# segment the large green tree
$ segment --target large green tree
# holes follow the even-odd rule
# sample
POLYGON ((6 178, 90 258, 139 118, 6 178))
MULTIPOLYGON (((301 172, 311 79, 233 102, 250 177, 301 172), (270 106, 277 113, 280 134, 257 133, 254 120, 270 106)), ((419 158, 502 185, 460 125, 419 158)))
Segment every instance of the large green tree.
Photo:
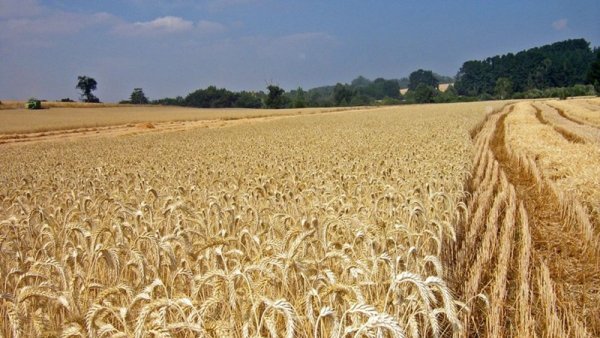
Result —
POLYGON ((210 86, 205 89, 199 89, 187 95, 184 100, 186 106, 205 108, 228 108, 233 107, 237 100, 238 95, 224 88, 218 88, 215 86, 210 86))
POLYGON ((439 82, 432 71, 428 70, 419 69, 419 70, 412 72, 409 77, 409 87, 408 85, 409 90, 416 90, 419 85, 421 84, 438 89, 439 82))
POLYGON ((130 102, 133 104, 148 104, 149 102, 148 98, 145 95, 142 88, 134 88, 134 89, 130 97, 130 102))
POLYGON ((75 89, 79 89, 82 91, 81 96, 81 100, 85 102, 96 102, 94 103, 100 102, 98 98, 92 94, 92 90, 93 91, 97 89, 97 81, 91 77, 85 76, 78 76, 78 82, 75 89))
POLYGON ((354 91, 350 88, 350 86, 339 83, 338 82, 334 88, 333 95, 336 106, 346 106, 350 104, 354 95, 354 91))
POLYGON ((276 85, 272 85, 267 86, 268 92, 265 104, 267 108, 271 108, 276 109, 284 108, 287 106, 288 100, 284 95, 285 94, 285 90, 276 85))

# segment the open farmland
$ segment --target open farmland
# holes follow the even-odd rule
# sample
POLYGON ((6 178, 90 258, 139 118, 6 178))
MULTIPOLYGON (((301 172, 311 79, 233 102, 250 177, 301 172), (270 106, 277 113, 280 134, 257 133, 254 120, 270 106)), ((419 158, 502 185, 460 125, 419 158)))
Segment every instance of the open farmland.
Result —
POLYGON ((41 105, 46 109, 36 110, 24 109, 20 102, 17 108, 0 109, 0 134, 19 134, 62 130, 95 129, 102 127, 111 127, 128 125, 138 123, 167 123, 181 121, 225 120, 274 116, 306 115, 327 112, 348 110, 348 108, 317 108, 295 109, 240 109, 236 108, 226 109, 204 109, 168 106, 102 105, 93 108, 94 104, 78 103, 63 103, 45 102, 41 105))
MULTIPOLYGON (((298 116, 168 132, 86 138, 70 142, 36 142, 0 146, 0 315, 2 336, 171 336, 250 337, 443 336, 599 336, 600 265, 598 257, 599 147, 593 121, 598 99, 580 101, 491 102, 393 107, 328 114, 303 109, 298 116)), ((156 121, 141 112, 139 122, 164 121, 157 111, 156 121)))

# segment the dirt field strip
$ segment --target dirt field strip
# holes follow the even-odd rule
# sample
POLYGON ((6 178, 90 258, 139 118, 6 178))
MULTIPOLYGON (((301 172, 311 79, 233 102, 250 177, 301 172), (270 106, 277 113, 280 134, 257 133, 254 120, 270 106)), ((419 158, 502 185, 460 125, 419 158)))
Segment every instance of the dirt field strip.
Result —
POLYGON ((300 113, 283 115, 216 119, 208 120, 186 121, 153 122, 133 123, 129 123, 121 125, 87 128, 65 129, 28 133, 0 134, 0 146, 7 145, 53 141, 69 141, 83 138, 98 137, 110 137, 148 133, 172 132, 185 130, 193 128, 219 128, 248 123, 256 123, 285 118, 294 117, 302 115, 327 114, 333 114, 354 111, 368 110, 369 108, 363 109, 352 109, 316 112, 305 114, 300 113))

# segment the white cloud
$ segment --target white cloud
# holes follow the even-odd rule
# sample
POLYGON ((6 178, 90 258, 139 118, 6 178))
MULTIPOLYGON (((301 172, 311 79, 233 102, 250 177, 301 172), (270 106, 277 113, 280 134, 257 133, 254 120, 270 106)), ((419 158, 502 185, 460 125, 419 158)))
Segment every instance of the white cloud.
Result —
POLYGON ((557 20, 552 23, 552 26, 555 30, 560 31, 566 29, 568 26, 568 21, 566 18, 562 18, 562 19, 557 20))
POLYGON ((150 36, 148 37, 167 34, 189 32, 196 32, 203 35, 214 34, 222 32, 226 30, 226 26, 220 23, 206 20, 201 20, 196 23, 184 19, 179 17, 169 16, 161 17, 151 21, 143 22, 133 22, 135 23, 122 22, 114 27, 114 32, 119 35, 126 36, 150 36))
POLYGON ((193 22, 184 19, 179 17, 169 16, 161 17, 154 20, 145 22, 123 23, 116 26, 114 30, 117 34, 129 36, 162 34, 169 33, 178 33, 192 30, 194 26, 193 22))

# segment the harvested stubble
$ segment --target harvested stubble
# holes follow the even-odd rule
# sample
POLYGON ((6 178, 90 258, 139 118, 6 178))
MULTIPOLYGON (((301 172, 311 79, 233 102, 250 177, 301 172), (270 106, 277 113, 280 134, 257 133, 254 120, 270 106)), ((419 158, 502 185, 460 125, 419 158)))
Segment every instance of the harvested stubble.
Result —
POLYGON ((471 302, 471 312, 464 321, 464 336, 583 337, 598 336, 600 328, 597 321, 600 311, 597 287, 600 275, 597 229, 590 226, 590 220, 576 199, 564 197, 568 194, 555 185, 544 170, 537 167, 545 159, 531 150, 541 146, 548 147, 569 143, 549 126, 537 120, 534 109, 527 103, 519 103, 488 117, 475 139, 478 151, 474 160, 473 175, 468 186, 473 196, 468 203, 471 217, 465 218, 458 228, 456 244, 447 251, 447 260, 455 263, 455 289, 462 290, 461 297, 471 302), (489 307, 478 301, 480 292, 489 295, 489 307), (536 130, 544 133, 535 135, 536 130))
POLYGON ((549 105, 557 109, 562 116, 573 121, 573 122, 581 124, 588 124, 600 129, 600 109, 598 109, 598 105, 600 102, 600 98, 598 98, 584 100, 582 99, 578 99, 563 101, 554 100, 545 102, 549 105))
POLYGON ((541 123, 551 125, 560 134, 569 141, 579 143, 593 143, 600 144, 600 129, 589 125, 576 123, 571 120, 565 118, 559 114, 558 110, 543 103, 537 103, 532 105, 536 111, 536 116, 541 123))
MULTIPOLYGON (((515 113, 509 115, 506 119, 506 124, 509 131, 507 135, 507 145, 513 149, 514 156, 528 156, 536 159, 537 165, 544 176, 548 177, 560 192, 564 195, 561 199, 572 197, 582 203, 588 211, 594 222, 600 222, 600 165, 600 145, 592 142, 582 144, 570 141, 563 137, 549 126, 541 123, 535 118, 536 110, 528 102, 518 103, 515 113)), ((575 133, 577 129, 570 129, 575 133)))
MULTIPOLYGON (((463 183, 471 171, 472 146, 468 130, 482 118, 485 104, 427 106, 296 118, 214 130, 194 130, 178 133, 68 142, 16 146, 0 151, 0 278, 0 326, 2 336, 142 336, 157 335, 235 337, 270 336, 345 336, 349 335, 430 336, 461 334, 466 309, 450 290, 447 267, 441 256, 455 236, 457 221, 467 218, 463 183)), ((499 284, 492 299, 500 298, 503 292, 499 284)))

